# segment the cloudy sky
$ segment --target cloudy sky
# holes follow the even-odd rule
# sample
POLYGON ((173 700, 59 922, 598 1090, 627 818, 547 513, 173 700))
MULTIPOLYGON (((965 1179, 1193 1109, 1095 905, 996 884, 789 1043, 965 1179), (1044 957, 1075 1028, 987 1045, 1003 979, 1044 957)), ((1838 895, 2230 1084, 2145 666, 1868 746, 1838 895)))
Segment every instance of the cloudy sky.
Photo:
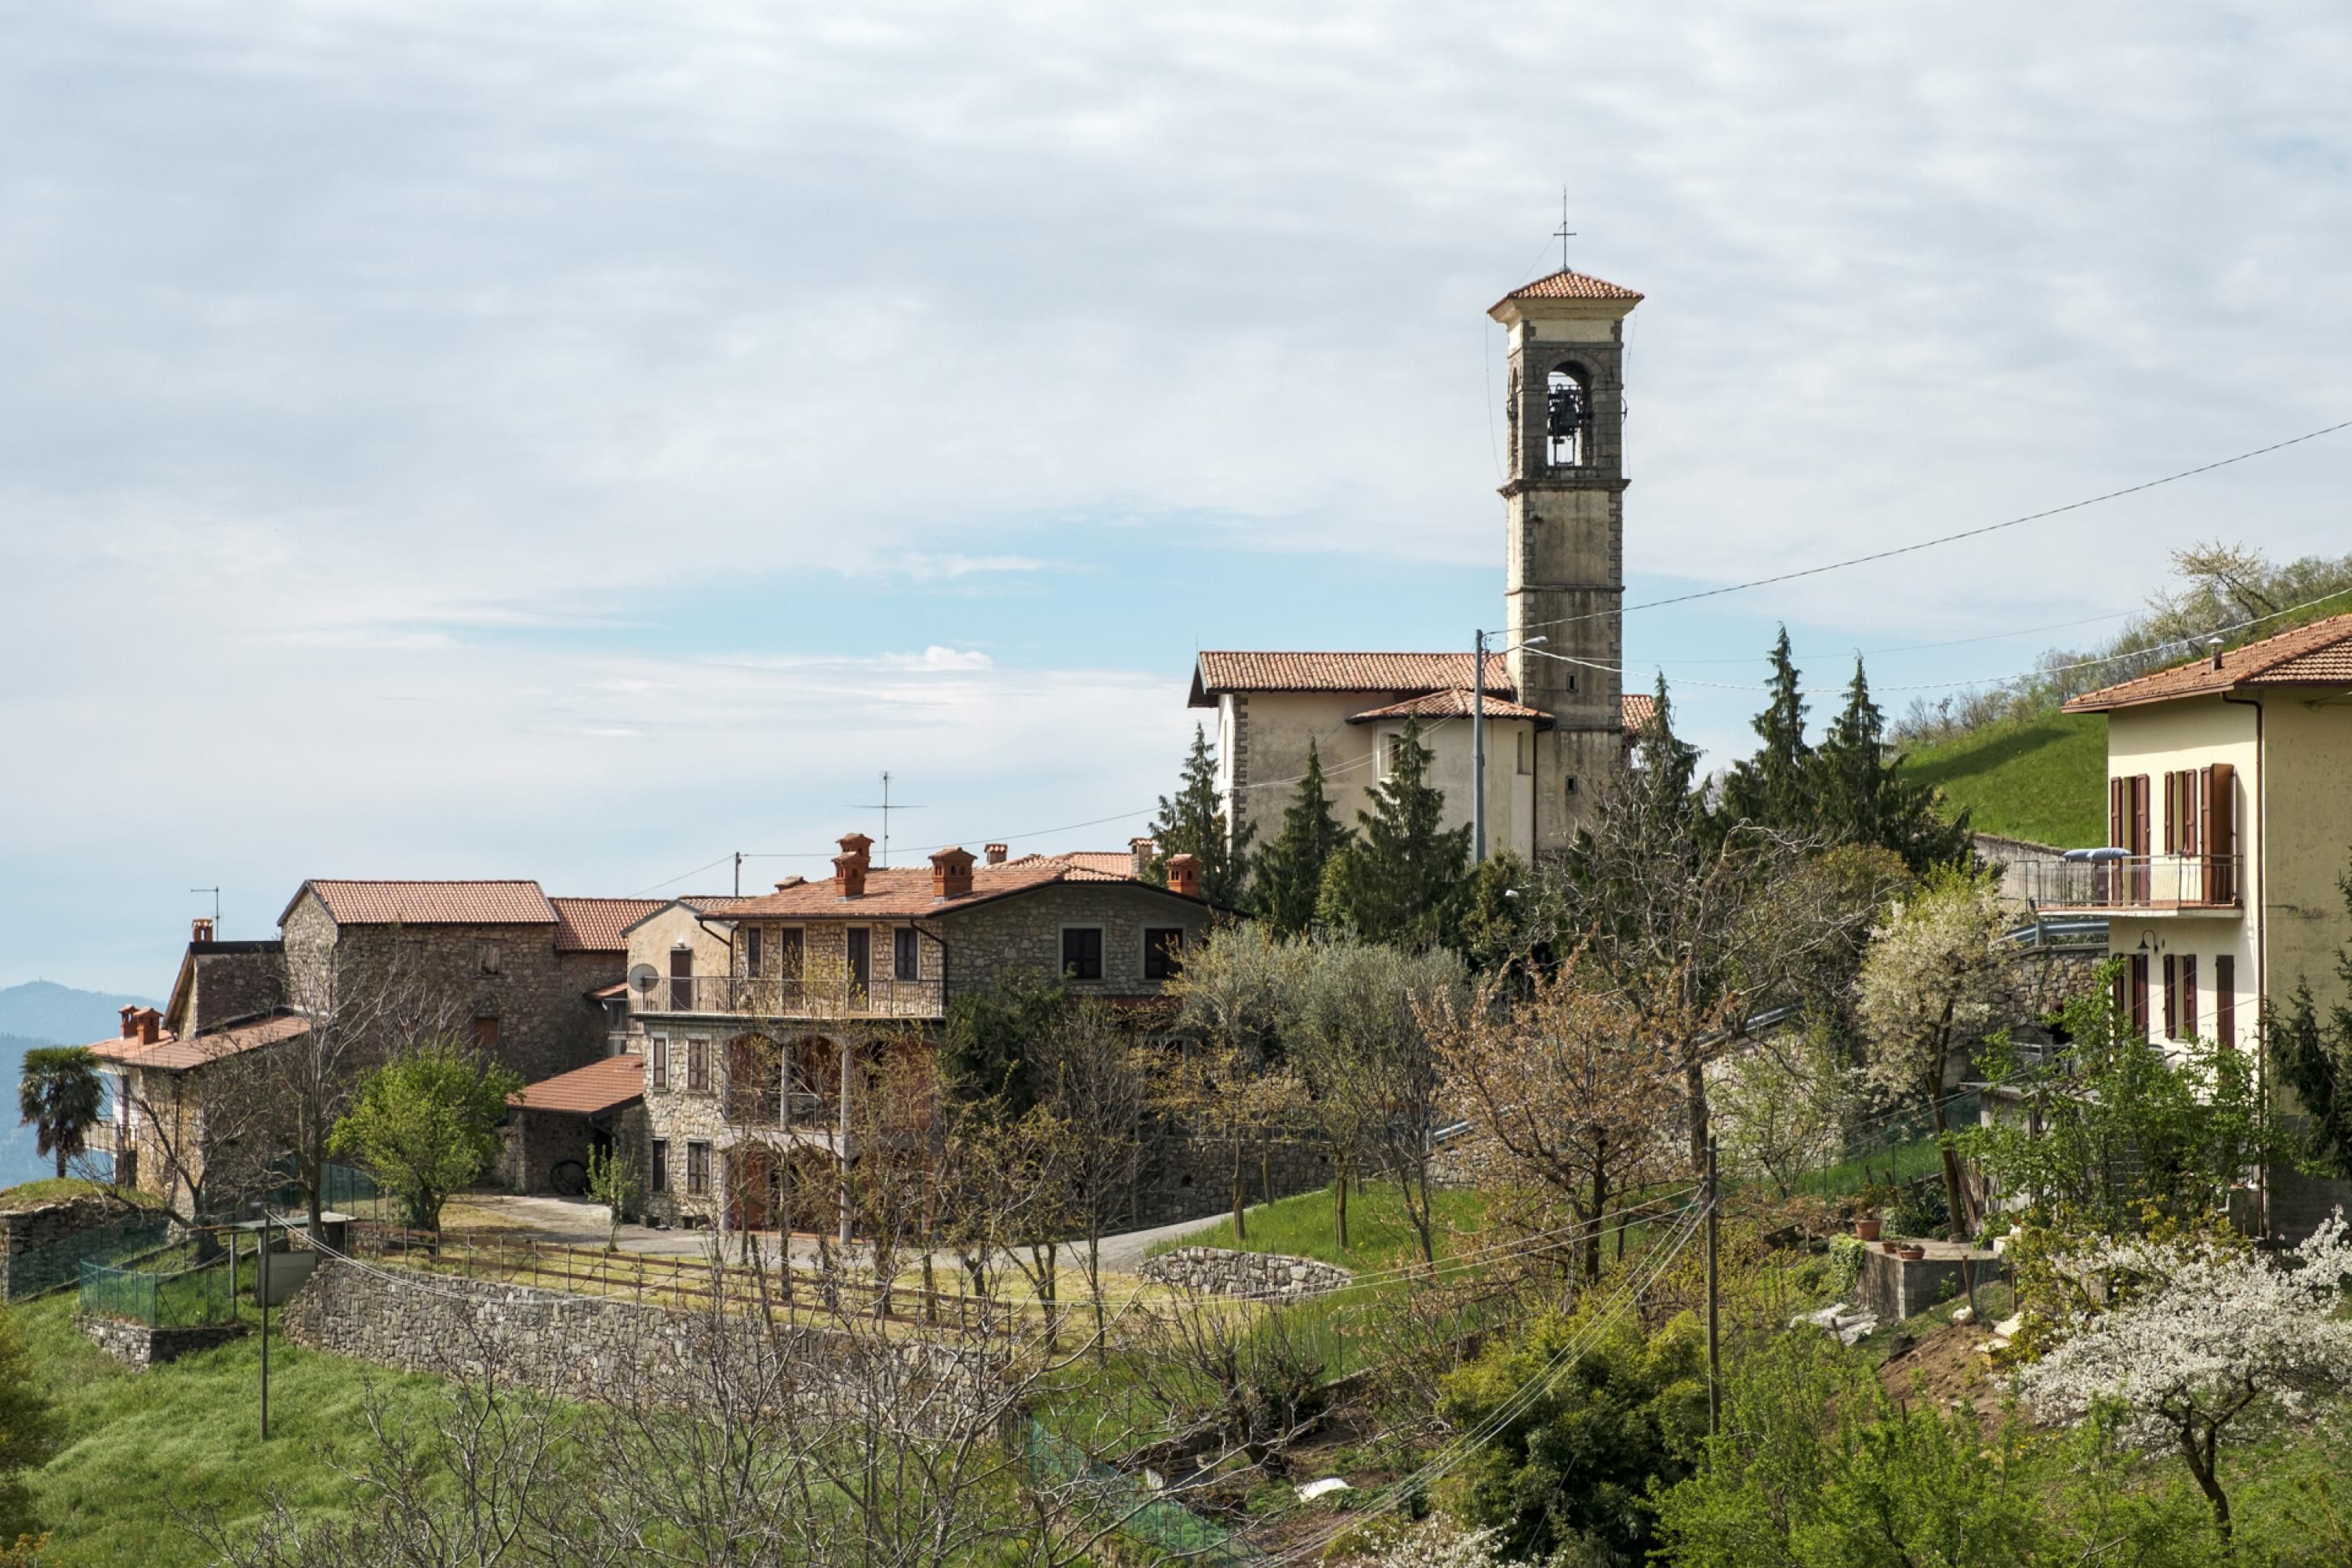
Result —
MULTIPOLYGON (((556 893, 723 889, 729 852, 814 856, 896 775, 898 845, 1011 837, 1021 849, 1118 844, 1140 827, 1191 731, 1183 688, 1197 647, 1456 647, 1501 617, 1495 297, 1547 267, 1566 186, 1578 267, 1647 293, 1632 324, 1627 552, 1633 605, 2060 504, 2352 417, 2352 291, 2345 288, 2352 23, 2340 5, 1066 5, 199 3, 18 7, 0 58, 1 732, 0 976, 161 993, 185 922, 221 884, 227 935, 263 935, 302 876, 536 876, 556 893)), ((1634 680, 1664 664, 1692 729, 1719 754, 1741 746, 1761 648, 1785 618, 1824 705, 1859 649, 1886 690, 2012 672, 2051 641, 2092 639, 2160 582, 2168 548, 2217 533, 2287 552, 2345 547, 2352 433, 1988 541, 1627 618, 1634 680)), ((761 858, 758 880, 820 861, 761 858)))

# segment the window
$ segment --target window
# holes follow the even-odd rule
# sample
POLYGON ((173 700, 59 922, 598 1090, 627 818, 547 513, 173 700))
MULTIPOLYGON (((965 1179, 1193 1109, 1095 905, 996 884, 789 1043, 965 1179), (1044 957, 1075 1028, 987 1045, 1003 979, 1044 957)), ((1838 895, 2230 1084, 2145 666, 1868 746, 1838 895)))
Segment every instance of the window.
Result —
POLYGON ((763 931, 761 927, 753 926, 747 929, 745 935, 745 973, 756 977, 763 973, 763 931))
POLYGON ((1066 976, 1079 981, 1100 981, 1103 975, 1103 932, 1100 927, 1074 927, 1064 929, 1062 935, 1062 963, 1066 976))
POLYGON ((1576 775, 1566 775, 1564 781, 1563 791, 1566 795, 1572 797, 1579 794, 1579 781, 1576 775))
POLYGON ((1146 980, 1164 981, 1174 977, 1181 967, 1181 958, 1186 932, 1181 928, 1147 928, 1144 932, 1143 968, 1146 980))
POLYGON ((478 958, 479 972, 486 975, 497 975, 502 973, 502 943, 492 941, 484 941, 478 943, 478 958))
POLYGON ((472 1022, 473 1039, 476 1049, 488 1053, 497 1050, 499 1039, 499 1019, 495 1016, 475 1017, 472 1022))
POLYGON ((651 1140, 649 1187, 653 1194, 666 1194, 669 1189, 669 1142, 665 1139, 651 1140))
POLYGON ((670 1004, 673 1010, 690 1011, 693 1005, 693 955, 690 948, 682 944, 673 949, 669 956, 670 1004))
POLYGON ((803 931, 798 928, 788 928, 775 931, 774 956, 777 971, 787 983, 796 983, 803 978, 803 931))
POLYGON ((1521 776, 1531 776, 1533 773, 1533 736, 1531 731, 1522 729, 1517 732, 1517 755, 1516 773, 1521 776))
POLYGON ((869 985, 871 963, 870 946, 871 931, 865 927, 851 927, 845 931, 846 966, 849 982, 854 990, 862 992, 869 985))
POLYGON ((687 1169, 688 1193, 692 1195, 707 1195, 710 1189, 710 1164, 711 1146, 706 1142, 689 1142, 687 1150, 687 1169))
POLYGON ((666 1037, 653 1037, 650 1042, 649 1053, 651 1087, 656 1089, 667 1089, 669 1086, 669 1043, 666 1037))
POLYGON ((2180 1037, 2178 980, 2178 955, 2166 952, 2162 962, 2162 987, 2165 1038, 2177 1039, 2180 1037))
POLYGON ((899 981, 914 981, 919 979, 919 934, 915 927, 902 927, 894 931, 894 978, 899 981))
POLYGON ((2199 1037, 2200 1017, 2198 994, 2197 959, 2192 953, 2180 958, 2180 975, 2181 994, 2179 1038, 2193 1039, 2199 1037))
POLYGON ((710 1087, 709 1042, 702 1039, 690 1039, 688 1043, 688 1089, 693 1092, 707 1092, 710 1087))
POLYGON ((2223 954, 2216 956, 2214 967, 2215 1005, 2215 1039, 2224 1048, 2235 1048, 2235 984, 2233 954, 2223 954))

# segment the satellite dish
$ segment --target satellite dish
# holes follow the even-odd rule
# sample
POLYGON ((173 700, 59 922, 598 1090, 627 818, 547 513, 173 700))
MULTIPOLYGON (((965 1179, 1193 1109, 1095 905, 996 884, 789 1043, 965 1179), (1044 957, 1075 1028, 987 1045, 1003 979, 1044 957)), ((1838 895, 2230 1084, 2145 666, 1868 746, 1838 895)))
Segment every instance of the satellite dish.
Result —
POLYGON ((650 994, 657 985, 659 978, 658 972, 653 964, 641 963, 632 967, 628 975, 628 984, 640 994, 650 994))

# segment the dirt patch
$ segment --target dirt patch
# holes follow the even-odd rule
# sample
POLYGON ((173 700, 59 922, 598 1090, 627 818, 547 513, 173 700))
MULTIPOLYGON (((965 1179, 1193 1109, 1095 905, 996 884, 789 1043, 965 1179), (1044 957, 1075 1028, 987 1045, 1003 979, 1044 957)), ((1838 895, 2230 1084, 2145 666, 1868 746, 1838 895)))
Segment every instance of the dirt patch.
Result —
POLYGON ((1909 1347, 1888 1358, 1878 1369, 1879 1381, 1892 1398, 1906 1406, 1919 1399, 1948 1407, 1971 1405, 1988 1435, 1999 1429, 2009 1383, 2008 1373, 1991 1369, 1979 1348, 1990 1336, 1989 1328, 1974 1322, 1958 1326, 1944 1324, 1916 1337, 1909 1347))

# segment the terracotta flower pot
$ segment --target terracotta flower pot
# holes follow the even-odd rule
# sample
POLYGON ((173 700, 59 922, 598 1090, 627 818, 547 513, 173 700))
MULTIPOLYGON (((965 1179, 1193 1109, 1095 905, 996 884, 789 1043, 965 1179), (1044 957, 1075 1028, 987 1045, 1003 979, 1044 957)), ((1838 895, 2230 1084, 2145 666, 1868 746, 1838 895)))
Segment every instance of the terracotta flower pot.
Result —
POLYGON ((1881 1248, 1886 1255, 1896 1255, 1900 1249, 1900 1244, 1894 1238, 1886 1238, 1880 1242, 1881 1248))
POLYGON ((1883 1220, 1877 1217, 1857 1218, 1853 1223, 1853 1233, 1858 1238, 1867 1242, 1879 1240, 1882 1233, 1883 1220))
POLYGON ((1906 1261, 1916 1261, 1925 1259, 1925 1250, 1923 1247, 1914 1246, 1906 1246, 1898 1249, 1898 1257, 1906 1261))

